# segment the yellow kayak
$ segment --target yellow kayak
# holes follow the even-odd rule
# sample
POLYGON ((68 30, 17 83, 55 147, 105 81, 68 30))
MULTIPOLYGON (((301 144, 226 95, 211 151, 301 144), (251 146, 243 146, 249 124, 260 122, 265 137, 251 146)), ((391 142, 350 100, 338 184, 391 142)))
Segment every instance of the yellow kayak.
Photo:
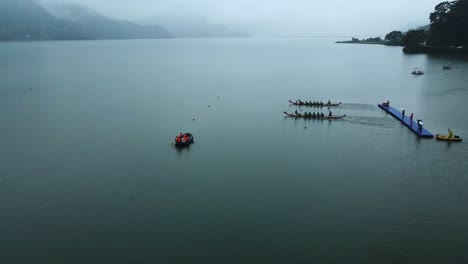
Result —
POLYGON ((450 138, 450 137, 447 136, 449 135, 440 134, 436 134, 436 138, 437 140, 452 141, 461 142, 462 140, 463 139, 458 136, 459 135, 454 135, 454 136, 450 138))

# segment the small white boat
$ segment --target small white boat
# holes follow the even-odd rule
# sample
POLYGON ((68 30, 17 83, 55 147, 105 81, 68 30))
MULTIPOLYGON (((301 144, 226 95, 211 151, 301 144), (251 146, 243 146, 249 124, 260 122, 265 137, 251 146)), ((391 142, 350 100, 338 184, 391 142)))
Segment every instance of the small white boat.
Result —
POLYGON ((424 73, 421 69, 417 68, 415 68, 411 73, 411 74, 416 75, 423 75, 424 73))

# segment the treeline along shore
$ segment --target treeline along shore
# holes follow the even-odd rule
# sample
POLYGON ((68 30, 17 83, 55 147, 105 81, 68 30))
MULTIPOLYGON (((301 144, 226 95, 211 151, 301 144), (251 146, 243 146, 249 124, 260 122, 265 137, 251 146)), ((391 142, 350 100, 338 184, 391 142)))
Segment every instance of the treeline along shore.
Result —
POLYGON ((448 1, 437 4, 434 10, 429 16, 430 24, 426 26, 404 32, 398 31, 393 31, 387 34, 384 39, 379 37, 364 39, 353 38, 349 41, 338 41, 335 43, 360 44, 375 44, 395 46, 404 46, 403 51, 408 54, 417 53, 440 53, 463 54, 468 55, 468 0, 457 0, 449 2, 448 1))

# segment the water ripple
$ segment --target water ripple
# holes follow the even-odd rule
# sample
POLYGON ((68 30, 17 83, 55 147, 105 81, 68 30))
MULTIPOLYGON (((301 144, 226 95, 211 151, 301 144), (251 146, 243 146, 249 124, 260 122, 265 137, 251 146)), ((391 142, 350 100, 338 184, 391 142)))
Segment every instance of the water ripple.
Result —
POLYGON ((342 109, 351 110, 370 111, 374 111, 378 109, 377 105, 365 104, 352 103, 348 104, 349 103, 340 105, 341 110, 342 109))
POLYGON ((385 117, 374 117, 368 116, 370 117, 360 116, 347 116, 347 121, 354 124, 358 124, 367 126, 378 127, 391 128, 397 126, 398 124, 395 120, 385 117))

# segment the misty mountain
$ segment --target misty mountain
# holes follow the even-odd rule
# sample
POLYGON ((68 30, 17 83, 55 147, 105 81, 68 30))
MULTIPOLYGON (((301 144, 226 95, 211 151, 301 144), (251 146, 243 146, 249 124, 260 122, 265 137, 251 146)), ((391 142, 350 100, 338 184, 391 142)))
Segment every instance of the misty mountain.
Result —
POLYGON ((422 29, 426 31, 429 31, 430 26, 431 25, 426 23, 428 22, 421 22, 419 23, 409 23, 405 26, 398 29, 398 31, 406 32, 410 30, 417 30, 422 29), (423 25, 425 26, 420 26, 423 25))
POLYGON ((136 24, 126 20, 112 19, 100 14, 89 8, 73 4, 51 3, 45 3, 44 6, 52 15, 59 19, 71 22, 80 30, 88 35, 92 39, 128 39, 141 38, 145 39, 162 38, 169 38, 173 36, 163 27, 156 25, 148 25, 144 26, 136 24))
POLYGON ((155 17, 147 21, 147 23, 153 23, 161 25, 168 29, 174 36, 184 38, 207 38, 214 37, 218 38, 229 37, 249 37, 250 35, 248 32, 238 29, 222 24, 218 24, 210 23, 206 18, 197 16, 169 17, 155 17))
POLYGON ((420 30, 429 31, 430 29, 430 24, 426 24, 428 25, 418 27, 417 29, 416 27, 416 30, 420 30))
POLYGON ((0 3, 0 40, 35 40, 58 39, 86 39, 86 35, 71 23, 67 21, 58 19, 53 16, 45 9, 32 0, 2 0, 0 3))
POLYGON ((122 39, 145 38, 149 39, 156 38, 169 38, 173 36, 164 28, 156 25, 143 26, 128 21, 112 19, 98 13, 93 10, 76 5, 64 4, 52 4, 42 5, 33 0, 0 0, 0 40, 73 40, 96 39, 122 39))

